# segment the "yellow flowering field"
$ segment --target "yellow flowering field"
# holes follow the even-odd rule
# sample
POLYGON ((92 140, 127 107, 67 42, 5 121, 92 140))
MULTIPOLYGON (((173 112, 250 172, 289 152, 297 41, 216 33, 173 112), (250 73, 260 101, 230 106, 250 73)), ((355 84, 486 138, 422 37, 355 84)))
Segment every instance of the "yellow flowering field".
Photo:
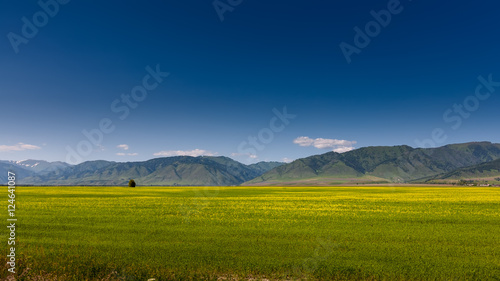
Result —
MULTIPOLYGON (((500 189, 471 187, 365 187, 242 187, 17 187, 16 209, 18 220, 16 248, 16 280, 308 280, 500 280, 500 189)), ((2 259, 7 262, 8 247, 3 246, 2 259)), ((11 274, 3 269, 0 277, 5 278, 11 274)), ((4 231, 4 241, 7 246, 8 232, 4 231)))

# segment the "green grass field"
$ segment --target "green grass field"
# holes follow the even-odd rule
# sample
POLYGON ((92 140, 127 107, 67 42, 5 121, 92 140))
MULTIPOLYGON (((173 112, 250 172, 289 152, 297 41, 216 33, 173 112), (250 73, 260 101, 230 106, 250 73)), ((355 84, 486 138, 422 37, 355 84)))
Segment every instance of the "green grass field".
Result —
MULTIPOLYGON (((158 280, 348 280, 500 280, 500 188, 414 187, 252 187, 18 187, 16 201, 18 222, 17 237, 17 280, 147 280, 151 278, 158 280)), ((3 233, 2 262, 6 262, 8 233, 6 229, 3 233)), ((5 267, 0 276, 4 278, 9 275, 5 267)), ((2 217, 6 225, 6 210, 2 217)))

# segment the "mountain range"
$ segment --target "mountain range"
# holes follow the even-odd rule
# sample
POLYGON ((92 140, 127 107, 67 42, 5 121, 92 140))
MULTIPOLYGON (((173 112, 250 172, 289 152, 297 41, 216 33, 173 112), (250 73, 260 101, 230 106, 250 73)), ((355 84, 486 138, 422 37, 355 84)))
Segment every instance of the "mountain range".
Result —
POLYGON ((108 161, 88 161, 74 166, 59 162, 51 162, 33 160, 19 161, 0 161, 0 174, 5 176, 0 178, 4 183, 8 170, 15 171, 18 179, 18 184, 25 185, 123 185, 133 178, 138 184, 147 185, 238 185, 252 179, 266 172, 271 169, 283 164, 279 162, 261 162, 249 165, 245 165, 226 157, 214 157, 202 156, 198 157, 182 156, 159 158, 141 162, 128 162, 124 163, 108 161))
POLYGON ((432 177, 428 178, 425 182, 432 183, 444 183, 455 182, 459 180, 483 182, 484 183, 495 182, 496 184, 500 184, 500 159, 476 165, 455 170, 451 172, 442 174, 432 177))
POLYGON ((304 185, 356 184, 365 183, 389 183, 424 182, 433 177, 438 177, 462 168, 489 162, 500 158, 500 144, 495 144, 488 142, 472 142, 474 143, 454 144, 436 148, 414 148, 407 146, 379 147, 366 147, 343 153, 330 152, 297 160, 289 164, 278 167, 244 184, 259 185, 291 184, 304 185))
POLYGON ((324 185, 347 184, 408 183, 452 183, 462 179, 477 179, 481 178, 500 181, 500 145, 488 142, 471 142, 473 143, 454 144, 436 148, 414 148, 405 145, 393 146, 365 147, 343 153, 330 152, 299 159, 290 163, 272 162, 262 162, 246 165, 226 157, 202 156, 198 157, 182 156, 159 158, 138 162, 87 161, 74 166, 63 162, 50 162, 39 160, 11 161, 0 161, 0 181, 6 182, 7 171, 16 171, 18 184, 25 185, 126 185, 129 179, 134 179, 138 185, 188 185, 192 186, 207 185, 225 186, 232 185, 324 185))

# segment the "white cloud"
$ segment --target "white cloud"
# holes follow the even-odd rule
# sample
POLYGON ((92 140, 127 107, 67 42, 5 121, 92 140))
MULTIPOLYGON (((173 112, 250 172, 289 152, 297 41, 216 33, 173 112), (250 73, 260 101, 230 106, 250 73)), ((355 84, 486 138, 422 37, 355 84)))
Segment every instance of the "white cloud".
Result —
POLYGON ((0 152, 11 152, 15 151, 34 150, 41 149, 41 147, 34 145, 26 144, 22 143, 18 143, 18 144, 12 146, 4 145, 0 145, 0 152))
POLYGON ((121 156, 136 156, 139 154, 137 153, 116 153, 116 155, 121 156))
POLYGON ((356 148, 352 146, 358 142, 354 141, 342 140, 334 139, 330 139, 318 138, 314 139, 304 136, 302 136, 297 138, 293 141, 294 143, 304 147, 313 146, 319 149, 331 149, 336 152, 341 153, 349 151, 356 148))
POLYGON ((340 147, 333 149, 334 152, 341 153, 347 152, 355 149, 355 147, 350 147, 346 146, 344 147, 340 147))
POLYGON ((121 144, 117 146, 117 148, 125 150, 128 150, 129 148, 130 147, 126 144, 121 144))
POLYGON ((244 156, 248 157, 252 159, 256 159, 259 157, 255 154, 245 153, 232 153, 231 156, 233 157, 244 156))
POLYGON ((206 150, 199 149, 196 149, 192 150, 184 151, 180 150, 164 151, 157 152, 152 155, 157 156, 162 156, 166 157, 175 156, 191 156, 195 157, 200 156, 216 156, 218 153, 211 152, 206 150))
POLYGON ((314 140, 308 137, 306 137, 302 136, 297 138, 293 141, 295 144, 299 144, 301 146, 311 146, 314 142, 314 140))
POLYGON ((291 163, 293 160, 286 157, 282 159, 282 162, 289 163, 291 163))

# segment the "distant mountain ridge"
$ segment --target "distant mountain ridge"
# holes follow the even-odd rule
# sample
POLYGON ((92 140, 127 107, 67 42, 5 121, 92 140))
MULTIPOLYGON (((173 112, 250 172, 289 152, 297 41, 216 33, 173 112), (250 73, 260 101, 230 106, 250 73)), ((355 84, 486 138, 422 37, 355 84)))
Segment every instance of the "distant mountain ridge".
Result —
POLYGON ((376 183, 380 182, 393 183, 403 183, 452 171, 457 169, 490 161, 500 159, 500 144, 495 144, 488 142, 475 142, 469 143, 448 145, 436 148, 413 148, 405 145, 389 147, 366 147, 343 153, 330 152, 296 160, 291 163, 280 166, 244 184, 251 185, 262 185, 285 184, 309 185, 334 183, 343 184, 376 183))
POLYGON ((0 160, 0 182, 6 182, 7 178, 7 172, 15 170, 18 175, 19 179, 37 175, 44 175, 52 172, 64 170, 72 165, 62 162, 51 162, 40 160, 36 160, 28 159, 30 160, 14 161, 10 160, 8 161, 0 160))
POLYGON ((44 174, 59 170, 63 170, 71 166, 71 165, 64 162, 60 162, 58 161, 54 162, 50 162, 42 160, 38 160, 28 159, 29 160, 14 161, 10 160, 10 161, 0 161, 0 163, 11 165, 14 167, 20 167, 28 171, 33 172, 39 174, 44 174))
POLYGON ((32 173, 20 179, 20 184, 35 185, 124 185, 132 178, 140 185, 191 185, 195 186, 202 185, 237 185, 254 178, 267 171, 282 164, 278 162, 261 162, 250 165, 245 165, 226 157, 215 157, 203 156, 197 157, 181 156, 158 158, 140 162, 127 162, 123 163, 107 161, 90 161, 45 173, 32 173))
POLYGON ((197 157, 181 156, 158 158, 140 162, 87 161, 74 166, 61 162, 51 162, 36 160, 12 161, 0 161, 0 181, 6 182, 7 171, 15 170, 18 176, 18 184, 33 185, 126 185, 129 179, 133 179, 140 185, 191 185, 195 186, 206 185, 222 186, 228 185, 314 185, 363 184, 427 182, 431 180, 457 179, 474 176, 496 176, 497 168, 500 157, 500 145, 489 142, 471 142, 473 143, 454 144, 436 148, 414 148, 405 145, 391 146, 365 147, 343 153, 330 152, 299 159, 287 164, 279 162, 261 162, 249 165, 245 165, 227 157, 201 156, 197 157))
POLYGON ((434 183, 440 183, 455 182, 459 180, 471 180, 486 181, 498 183, 500 182, 500 159, 496 159, 488 162, 462 168, 455 170, 451 172, 441 174, 425 179, 425 182, 434 183))

